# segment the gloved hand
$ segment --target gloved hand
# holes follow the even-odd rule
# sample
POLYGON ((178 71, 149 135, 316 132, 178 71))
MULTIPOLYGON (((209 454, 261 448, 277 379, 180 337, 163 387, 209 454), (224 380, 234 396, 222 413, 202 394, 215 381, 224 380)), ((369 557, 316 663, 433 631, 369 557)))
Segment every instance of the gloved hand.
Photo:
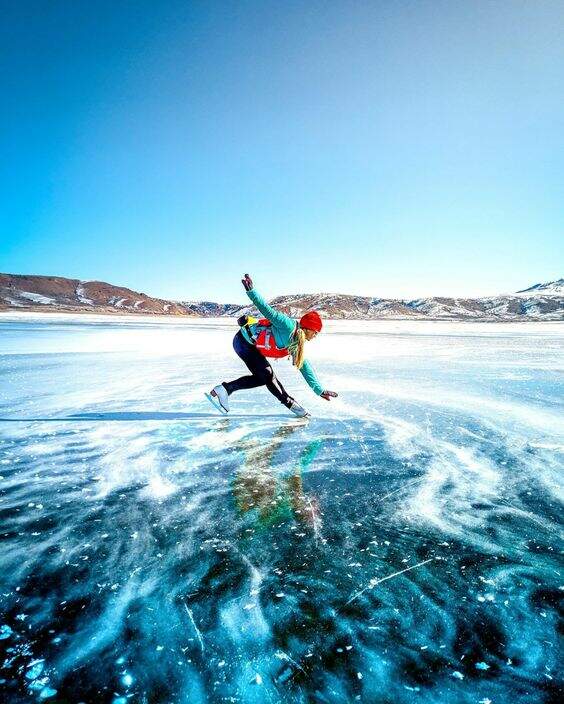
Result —
POLYGON ((335 391, 325 390, 320 396, 326 400, 329 401, 331 397, 337 397, 338 395, 335 391))
POLYGON ((246 291, 250 291, 253 287, 253 283, 251 277, 247 274, 245 274, 243 280, 242 278, 242 283, 246 291))

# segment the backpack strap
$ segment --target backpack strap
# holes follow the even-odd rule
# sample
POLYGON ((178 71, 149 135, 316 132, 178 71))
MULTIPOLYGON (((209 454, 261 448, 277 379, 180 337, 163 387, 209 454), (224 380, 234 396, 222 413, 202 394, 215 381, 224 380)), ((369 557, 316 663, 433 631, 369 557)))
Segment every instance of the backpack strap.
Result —
POLYGON ((262 345, 256 344, 260 334, 260 330, 259 332, 254 339, 255 339, 255 346, 260 349, 270 350, 271 329, 272 324, 271 321, 265 318, 262 318, 255 322, 260 327, 265 329, 264 332, 264 344, 262 345))
POLYGON ((260 345, 256 342, 256 347, 261 348, 266 350, 270 350, 271 346, 270 343, 271 335, 271 331, 268 329, 265 330, 264 340, 264 344, 260 345))

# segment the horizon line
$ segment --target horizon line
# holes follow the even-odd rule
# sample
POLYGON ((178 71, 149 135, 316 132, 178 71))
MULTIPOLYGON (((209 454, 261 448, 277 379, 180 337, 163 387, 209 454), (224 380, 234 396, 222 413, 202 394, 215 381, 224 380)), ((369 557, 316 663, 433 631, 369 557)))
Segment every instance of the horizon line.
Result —
MULTIPOLYGON (((468 300, 505 296, 513 296, 531 291, 539 286, 564 282, 564 276, 547 281, 540 281, 518 290, 509 292, 501 292, 485 294, 458 295, 448 294, 431 294, 415 296, 399 296, 395 297, 350 293, 322 291, 307 292, 285 293, 270 296, 269 300, 284 297, 313 296, 345 296, 353 298, 361 298, 385 301, 411 302, 434 298, 444 298, 468 300)), ((5 272, 0 272, 0 276, 32 277, 50 279, 63 279, 76 281, 81 284, 88 283, 98 283, 119 288, 126 288, 131 291, 151 298, 183 304, 210 303, 227 306, 242 306, 247 305, 234 302, 226 302, 204 298, 195 299, 183 298, 164 298, 159 295, 150 294, 131 288, 126 285, 112 283, 101 279, 82 279, 78 277, 65 276, 56 274, 17 274, 5 272)))

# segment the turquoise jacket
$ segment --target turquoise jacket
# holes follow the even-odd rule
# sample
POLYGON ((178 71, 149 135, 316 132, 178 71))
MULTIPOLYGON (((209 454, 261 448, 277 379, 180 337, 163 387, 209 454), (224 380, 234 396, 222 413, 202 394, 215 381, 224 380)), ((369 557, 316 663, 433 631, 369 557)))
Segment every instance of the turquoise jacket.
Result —
MULTIPOLYGON (((272 332, 278 348, 287 348, 290 343, 297 326, 297 321, 270 306, 254 288, 247 292, 248 296, 262 315, 272 323, 272 332)), ((324 389, 319 382, 315 373, 308 361, 304 360, 303 364, 300 371, 307 383, 317 395, 323 394, 324 389)), ((254 344, 253 340, 249 338, 247 331, 244 327, 241 330, 242 334, 249 343, 254 344)), ((255 335, 256 323, 249 326, 253 335, 255 335)))

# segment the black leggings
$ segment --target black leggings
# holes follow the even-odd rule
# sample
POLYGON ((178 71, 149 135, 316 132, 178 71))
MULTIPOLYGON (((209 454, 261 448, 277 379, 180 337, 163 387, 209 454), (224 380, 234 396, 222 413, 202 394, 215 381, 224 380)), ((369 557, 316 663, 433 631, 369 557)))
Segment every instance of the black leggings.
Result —
POLYGON ((241 389, 247 389, 265 385, 270 392, 286 407, 290 407, 294 399, 290 397, 276 376, 272 367, 268 361, 255 347, 247 341, 239 330, 233 340, 233 346, 235 351, 249 369, 252 375, 247 375, 230 382, 223 382, 223 386, 226 388, 228 395, 241 389))

